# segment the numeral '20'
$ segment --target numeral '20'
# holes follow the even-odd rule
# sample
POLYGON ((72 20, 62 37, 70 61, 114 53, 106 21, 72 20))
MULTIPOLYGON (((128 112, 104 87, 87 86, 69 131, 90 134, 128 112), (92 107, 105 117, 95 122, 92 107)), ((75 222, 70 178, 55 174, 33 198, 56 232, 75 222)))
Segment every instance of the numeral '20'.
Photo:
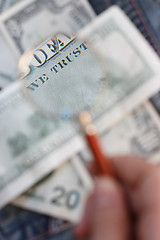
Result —
POLYGON ((55 190, 57 193, 57 195, 53 198, 52 198, 51 202, 54 204, 59 205, 59 206, 63 204, 63 203, 61 202, 64 198, 65 202, 64 204, 68 207, 66 208, 72 209, 76 208, 78 205, 80 201, 80 195, 78 191, 74 190, 68 192, 62 187, 58 187, 54 188, 54 192, 55 190))

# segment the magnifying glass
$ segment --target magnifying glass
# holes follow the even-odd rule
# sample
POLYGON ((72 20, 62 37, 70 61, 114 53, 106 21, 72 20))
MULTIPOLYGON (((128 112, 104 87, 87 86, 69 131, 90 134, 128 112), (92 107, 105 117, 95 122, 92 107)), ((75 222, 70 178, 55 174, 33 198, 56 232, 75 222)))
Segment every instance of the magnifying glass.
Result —
POLYGON ((89 42, 77 36, 75 37, 68 33, 60 32, 40 43, 35 47, 24 53, 19 63, 19 79, 21 80, 23 92, 31 104, 41 111, 44 114, 54 119, 61 119, 69 121, 75 121, 80 123, 86 140, 95 160, 97 168, 100 174, 105 174, 113 176, 114 174, 108 157, 104 155, 101 145, 99 136, 96 128, 93 124, 91 118, 91 113, 94 108, 99 106, 97 104, 100 95, 107 89, 108 79, 104 66, 107 65, 104 58, 103 54, 99 54, 89 42))

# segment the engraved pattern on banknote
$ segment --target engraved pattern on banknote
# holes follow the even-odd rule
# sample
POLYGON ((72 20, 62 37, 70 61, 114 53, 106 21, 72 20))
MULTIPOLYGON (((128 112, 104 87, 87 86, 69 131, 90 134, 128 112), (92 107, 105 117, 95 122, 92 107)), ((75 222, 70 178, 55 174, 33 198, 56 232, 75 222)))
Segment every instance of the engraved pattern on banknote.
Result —
POLYGON ((160 130, 159 129, 156 125, 153 119, 153 116, 144 108, 142 108, 133 114, 133 119, 135 126, 138 130, 136 135, 131 138, 131 148, 133 151, 131 152, 139 153, 143 156, 150 157, 155 156, 153 155, 157 152, 159 152, 160 134, 160 130))
POLYGON ((16 80, 16 76, 17 68, 16 70, 17 63, 12 53, 10 48, 8 46, 0 30, 0 87, 4 88, 5 87, 12 82, 16 80))
POLYGON ((155 156, 160 154, 159 141, 160 143, 160 128, 154 118, 153 112, 150 111, 150 108, 148 108, 148 103, 144 104, 138 108, 123 120, 120 122, 113 128, 107 131, 104 135, 104 139, 105 143, 108 147, 108 151, 112 154, 137 154, 151 159, 155 156), (113 144, 113 140, 114 142, 114 147, 113 144))
MULTIPOLYGON (((74 1, 63 2, 66 4, 62 5, 56 4, 56 2, 51 0, 48 0, 44 2, 43 0, 34 0, 34 1, 24 8, 19 11, 14 15, 13 15, 4 21, 5 28, 7 29, 8 33, 12 39, 20 53, 23 53, 25 49, 30 47, 26 42, 25 38, 29 39, 29 38, 31 34, 33 38, 33 34, 31 30, 32 29, 27 29, 27 22, 30 22, 32 18, 34 23, 36 14, 38 18, 36 21, 37 28, 34 33, 35 34, 34 38, 36 38, 38 42, 38 38, 42 37, 42 39, 49 36, 49 32, 45 33, 44 29, 48 27, 43 23, 47 24, 46 19, 42 20, 39 16, 41 16, 41 18, 45 17, 46 15, 45 11, 47 11, 48 18, 51 20, 50 25, 52 25, 53 29, 57 26, 58 22, 54 20, 53 13, 58 17, 65 11, 65 8, 70 7, 70 12, 68 18, 61 25, 65 25, 67 21, 71 24, 70 25, 75 29, 73 30, 78 30, 84 26, 90 21, 92 20, 93 16, 92 14, 88 14, 88 12, 82 4, 74 1), (41 21, 40 26, 38 26, 38 21, 41 21), (38 30, 39 27, 43 28, 42 29, 42 30, 38 30), (43 35, 44 34, 44 36, 40 36, 43 35), (25 25, 26 27, 23 26, 25 25)), ((60 19, 59 17, 59 21, 63 21, 60 19)), ((34 44, 34 42, 33 42, 29 44, 34 44)), ((52 34, 51 30, 50 34, 52 34)))
POLYGON ((37 143, 40 139, 41 140, 46 137, 58 127, 58 123, 56 123, 56 121, 51 120, 45 117, 41 114, 37 112, 30 116, 28 120, 27 118, 27 123, 30 130, 31 130, 29 135, 28 136, 28 132, 21 131, 14 133, 16 134, 7 140, 10 151, 13 158, 17 157, 33 145, 37 143))
POLYGON ((12 6, 21 1, 22 0, 0 0, 0 13, 1 13, 5 11, 11 7, 12 6))

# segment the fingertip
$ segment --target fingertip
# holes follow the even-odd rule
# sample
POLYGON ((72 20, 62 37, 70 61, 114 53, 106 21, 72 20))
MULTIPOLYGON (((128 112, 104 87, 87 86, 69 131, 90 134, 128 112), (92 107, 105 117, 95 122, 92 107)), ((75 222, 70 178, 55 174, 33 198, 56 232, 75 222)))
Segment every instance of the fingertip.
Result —
POLYGON ((88 230, 84 229, 81 225, 77 225, 74 230, 74 236, 77 238, 81 239, 85 238, 89 236, 88 230))
POLYGON ((114 179, 105 177, 95 179, 95 187, 93 192, 89 198, 86 205, 86 209, 81 222, 76 228, 74 232, 76 237, 81 238, 93 237, 95 239, 106 239, 106 236, 109 236, 109 239, 122 239, 124 240, 127 234, 128 228, 127 217, 127 213, 122 189, 118 182, 114 179))
POLYGON ((82 218, 79 223, 76 227, 74 231, 74 235, 79 238, 87 238, 89 236, 90 226, 89 228, 90 222, 92 208, 93 198, 93 192, 88 198, 86 202, 86 204, 83 214, 82 218))
POLYGON ((120 184, 113 179, 111 178, 104 177, 96 180, 95 186, 94 197, 94 207, 91 220, 92 224, 92 235, 94 239, 106 239, 106 235, 108 239, 117 239, 121 240, 122 239, 126 239, 129 235, 129 222, 127 205, 123 190, 122 189, 120 184))
POLYGON ((115 180, 109 177, 102 177, 95 180, 94 200, 94 204, 97 207, 105 208, 105 210, 111 206, 112 206, 115 204, 119 204, 119 202, 123 201, 123 191, 119 183, 115 180))

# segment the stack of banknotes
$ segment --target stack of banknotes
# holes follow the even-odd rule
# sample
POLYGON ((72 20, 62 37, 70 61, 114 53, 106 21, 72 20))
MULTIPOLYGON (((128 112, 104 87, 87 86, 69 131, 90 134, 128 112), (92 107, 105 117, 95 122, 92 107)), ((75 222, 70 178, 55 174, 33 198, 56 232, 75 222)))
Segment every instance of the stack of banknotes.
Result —
MULTIPOLYGON (((160 163, 160 61, 159 57, 160 51, 160 39, 158 33, 160 23, 152 18, 152 11, 160 19, 160 2, 148 0, 118 1, 88 0, 58 0, 0 0, 0 130, 0 240, 24 240, 33 239, 37 240, 48 239, 71 239, 70 229, 79 221, 82 215, 86 199, 93 188, 93 181, 85 167, 85 163, 90 161, 92 157, 76 125, 71 122, 55 121, 46 117, 34 108, 23 96, 17 78, 19 61, 23 52, 40 40, 51 35, 53 31, 66 31, 76 34, 93 45, 106 61, 106 67, 109 78, 91 113, 95 123, 100 133, 105 153, 110 155, 123 154, 135 154, 143 156, 154 164, 160 163)), ((60 57, 55 59, 55 63, 62 60, 60 57)), ((68 65, 68 71, 71 71, 72 65, 68 65)), ((102 70, 105 64, 104 60, 102 70)))

